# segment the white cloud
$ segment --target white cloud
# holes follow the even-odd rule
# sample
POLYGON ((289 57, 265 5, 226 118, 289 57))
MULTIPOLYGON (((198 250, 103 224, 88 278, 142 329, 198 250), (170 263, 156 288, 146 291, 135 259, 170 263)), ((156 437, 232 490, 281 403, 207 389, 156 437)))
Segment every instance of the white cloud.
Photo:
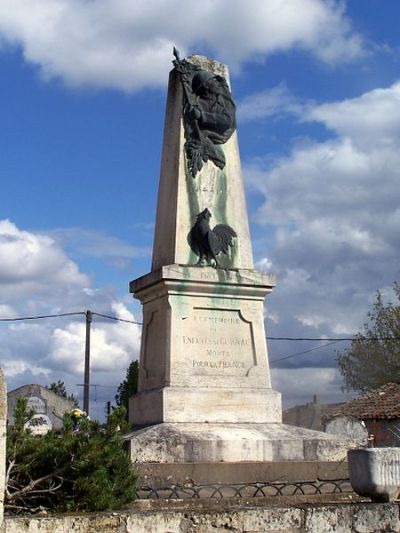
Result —
MULTIPOLYGON (((68 256, 57 240, 49 235, 22 230, 8 220, 1 220, 0 225, 0 293, 3 301, 0 307, 0 318, 52 314, 89 309, 104 314, 134 321, 134 316, 112 291, 106 291, 92 286, 92 282, 68 256)), ((79 315, 73 318, 69 317, 30 321, 0 322, 0 361, 6 372, 9 389, 30 382, 48 384, 59 379, 64 380, 70 392, 80 393, 75 387, 77 381, 82 382, 85 345, 85 315, 79 315)), ((137 358, 139 349, 141 330, 137 325, 106 320, 94 316, 92 327, 92 382, 104 381, 112 387, 119 384, 130 361, 137 358)), ((116 390, 111 388, 107 399, 113 398, 116 390)), ((109 237, 108 242, 114 243, 113 238, 109 237)))
MULTIPOLYGON (((97 317, 91 328, 91 368, 93 372, 100 371, 112 372, 125 370, 133 358, 138 353, 140 340, 140 326, 119 322, 99 322, 97 317)), ((71 322, 64 327, 54 329, 50 341, 50 348, 47 360, 52 367, 61 368, 76 376, 82 376, 84 368, 85 323, 71 322)), ((114 302, 111 306, 114 316, 134 321, 134 317, 122 303, 114 302)))
POLYGON ((366 93, 359 97, 338 102, 324 104, 311 108, 305 119, 324 123, 327 127, 335 131, 341 136, 351 138, 356 145, 366 148, 382 147, 386 146, 390 148, 397 145, 400 132, 400 82, 396 82, 390 88, 379 88, 366 93))
POLYGON ((291 114, 297 116, 304 114, 304 108, 305 104, 301 102, 292 94, 284 83, 281 83, 274 87, 246 97, 239 103, 237 112, 238 118, 242 123, 286 114, 291 114))
POLYGON ((12 378, 24 373, 29 370, 32 375, 47 379, 51 373, 50 369, 42 367, 35 366, 30 363, 26 361, 20 360, 10 360, 4 362, 4 369, 7 377, 12 378))
POLYGON ((273 267, 271 260, 268 258, 265 257, 261 259, 256 263, 255 267, 258 271, 267 273, 270 272, 273 267))
POLYGON ((17 315, 15 315, 15 311, 13 307, 9 305, 1 304, 0 305, 0 316, 6 318, 12 318, 17 315))
POLYGON ((63 228, 50 231, 48 234, 60 245, 65 249, 73 249, 76 254, 100 258, 118 268, 126 268, 134 257, 144 257, 150 255, 151 251, 150 247, 138 247, 113 236, 104 233, 104 232, 79 228, 63 228))
MULTIPOLYGON (((281 333, 312 331, 313 335, 349 335, 359 330, 365 320, 376 290, 389 288, 393 281, 400 279, 400 267, 398 262, 400 209, 400 116, 399 112, 400 84, 396 83, 390 87, 373 90, 357 98, 304 108, 300 120, 321 122, 333 132, 333 138, 323 142, 312 141, 294 146, 288 156, 266 163, 259 159, 247 165, 246 174, 250 185, 263 194, 266 199, 256 215, 258 223, 267 226, 272 238, 264 243, 267 255, 278 278, 278 283, 269 305, 272 313, 277 309, 278 326, 281 333)), ((289 362, 300 367, 303 358, 289 362)))
POLYGON ((333 368, 323 368, 315 367, 313 368, 293 368, 295 369, 282 368, 272 369, 272 384, 274 389, 282 392, 283 396, 284 408, 290 407, 294 405, 301 405, 312 401, 313 395, 317 395, 322 403, 332 403, 348 401, 349 395, 340 392, 341 378, 337 369, 333 368), (312 383, 312 388, 309 387, 312 383))
POLYGON ((80 273, 75 263, 68 259, 59 247, 55 244, 54 240, 44 235, 19 230, 15 225, 8 220, 0 220, 0 251, 1 255, 0 270, 0 283, 5 284, 21 284, 38 281, 46 278, 48 283, 71 283, 82 286, 88 282, 88 278, 80 273))
POLYGON ((0 42, 21 47, 26 60, 38 66, 44 79, 61 78, 68 84, 118 88, 130 92, 146 87, 161 86, 165 81, 167 72, 171 66, 172 46, 176 45, 183 52, 200 52, 202 42, 218 57, 228 62, 233 69, 238 69, 245 61, 259 60, 277 52, 298 48, 314 54, 319 60, 328 64, 351 61, 364 53, 362 39, 353 31, 344 11, 344 3, 334 0, 328 2, 321 0, 271 0, 264 2, 249 0, 245 3, 239 0, 192 1, 172 0, 137 0, 133 2, 126 0, 2 0, 0 7, 0 42))

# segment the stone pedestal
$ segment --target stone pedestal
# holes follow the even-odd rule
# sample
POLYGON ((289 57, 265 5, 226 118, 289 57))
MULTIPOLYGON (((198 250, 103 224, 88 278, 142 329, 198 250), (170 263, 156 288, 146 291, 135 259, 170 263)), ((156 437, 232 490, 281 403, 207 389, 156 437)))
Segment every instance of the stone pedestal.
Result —
POLYGON ((281 405, 280 394, 271 389, 266 342, 263 320, 263 299, 273 288, 273 279, 251 270, 226 271, 210 268, 170 265, 161 268, 131 283, 131 290, 143 305, 143 326, 138 394, 131 398, 130 409, 131 422, 140 426, 165 422, 178 423, 258 423, 281 422, 281 405))

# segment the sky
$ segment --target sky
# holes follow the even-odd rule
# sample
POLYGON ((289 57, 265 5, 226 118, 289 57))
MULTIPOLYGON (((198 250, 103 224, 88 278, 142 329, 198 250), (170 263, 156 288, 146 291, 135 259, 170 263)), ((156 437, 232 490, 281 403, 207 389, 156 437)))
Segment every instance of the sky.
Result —
MULTIPOLYGON (((2 0, 0 4, 0 152, 0 318, 92 311, 140 323, 141 308, 128 292, 129 281, 150 271, 167 83, 174 45, 183 56, 194 54, 208 55, 229 65, 232 89, 238 110, 238 134, 256 268, 275 275, 278 283, 265 308, 267 336, 332 338, 350 336, 361 330, 378 289, 389 299, 393 282, 400 281, 398 255, 400 236, 400 36, 393 21, 400 19, 400 4, 394 1, 282 0, 185 0, 2 0)), ((82 397, 85 323, 83 314, 71 317, 0 323, 0 363, 5 369, 9 390, 27 383, 47 384, 64 379, 69 392, 82 397)), ((346 401, 335 358, 347 343, 268 340, 273 387, 282 392, 285 407, 310 401, 315 393, 324 402, 346 401)), ((106 400, 112 400, 131 360, 138 359, 141 325, 95 317, 92 331, 91 413, 101 418, 106 400)))

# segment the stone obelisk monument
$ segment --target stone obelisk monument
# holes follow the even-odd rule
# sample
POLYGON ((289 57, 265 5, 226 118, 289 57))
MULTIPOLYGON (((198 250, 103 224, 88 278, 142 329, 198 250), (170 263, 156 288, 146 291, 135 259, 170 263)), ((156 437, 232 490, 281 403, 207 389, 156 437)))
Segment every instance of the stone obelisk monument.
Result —
POLYGON ((281 395, 271 388, 264 320, 264 300, 274 287, 274 278, 254 270, 236 130, 235 105, 231 94, 227 69, 225 65, 201 56, 194 56, 182 61, 175 50, 176 58, 169 83, 152 265, 151 273, 131 282, 130 290, 143 304, 143 322, 138 393, 130 399, 130 417, 135 430, 131 436, 131 452, 133 461, 163 463, 207 461, 257 461, 334 458, 341 454, 340 446, 322 434, 281 424, 281 395))

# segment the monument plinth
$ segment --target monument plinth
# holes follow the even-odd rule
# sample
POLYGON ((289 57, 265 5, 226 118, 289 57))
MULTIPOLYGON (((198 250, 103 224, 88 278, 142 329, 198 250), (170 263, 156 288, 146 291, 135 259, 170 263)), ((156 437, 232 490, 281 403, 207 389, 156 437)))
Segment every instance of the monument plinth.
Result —
POLYGON ((264 319, 264 299, 275 287, 274 277, 254 271, 237 139, 235 111, 226 66, 198 55, 182 61, 176 53, 175 68, 170 73, 153 253, 152 272, 130 283, 130 291, 144 305, 138 393, 130 399, 130 420, 137 429, 130 435, 132 460, 142 462, 248 461, 337 459, 345 454, 341 441, 330 438, 324 434, 283 425, 280 394, 271 388, 264 319))
POLYGON ((272 289, 274 281, 269 277, 250 270, 225 270, 208 267, 169 265, 161 268, 131 283, 131 289, 143 305, 143 326, 139 381, 139 392, 131 401, 132 422, 140 426, 168 422, 216 423, 281 422, 280 394, 271 390, 266 343, 263 321, 263 300, 272 289))

